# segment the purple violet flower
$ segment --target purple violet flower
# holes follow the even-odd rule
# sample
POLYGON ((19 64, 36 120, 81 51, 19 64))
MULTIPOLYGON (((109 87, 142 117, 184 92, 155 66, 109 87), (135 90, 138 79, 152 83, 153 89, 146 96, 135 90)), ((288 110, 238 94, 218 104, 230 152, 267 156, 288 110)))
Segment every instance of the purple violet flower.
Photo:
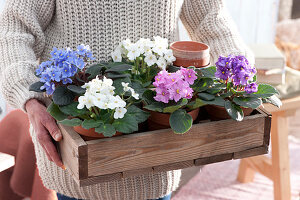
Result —
POLYGON ((254 93, 258 91, 258 87, 257 83, 254 82, 249 84, 245 87, 245 91, 248 93, 254 93))

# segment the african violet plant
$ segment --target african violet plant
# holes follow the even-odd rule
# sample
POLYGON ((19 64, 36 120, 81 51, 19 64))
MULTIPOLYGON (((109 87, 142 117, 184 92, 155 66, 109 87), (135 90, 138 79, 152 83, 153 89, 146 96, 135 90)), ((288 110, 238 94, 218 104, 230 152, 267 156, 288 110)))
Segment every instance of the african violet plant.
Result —
POLYGON ((214 84, 205 91, 197 95, 202 101, 205 104, 220 106, 225 108, 230 117, 238 121, 242 121, 244 117, 243 108, 250 108, 255 109, 259 107, 262 103, 267 102, 271 103, 276 106, 281 107, 281 101, 274 95, 279 93, 275 88, 270 85, 266 84, 258 84, 256 81, 256 71, 255 67, 250 65, 247 59, 243 56, 233 56, 231 55, 227 57, 220 56, 216 63, 216 67, 210 67, 207 77, 210 77, 214 79, 214 84))
POLYGON ((102 133, 105 137, 110 137, 119 132, 127 134, 138 131, 138 124, 147 120, 149 114, 137 107, 141 100, 138 91, 133 88, 128 72, 133 66, 122 63, 100 63, 87 67, 88 62, 94 60, 92 53, 88 46, 79 45, 76 51, 69 49, 53 49, 50 60, 43 62, 36 71, 36 75, 40 78, 39 82, 33 84, 30 88, 31 91, 40 92, 45 92, 53 101, 48 107, 48 111, 59 123, 70 126, 81 126, 85 129, 95 128, 96 133, 102 133))
POLYGON ((122 62, 133 65, 131 72, 133 81, 141 83, 145 87, 149 86, 154 77, 161 70, 166 70, 167 66, 172 64, 176 59, 173 55, 172 51, 169 47, 167 39, 156 36, 153 40, 141 38, 136 43, 132 43, 129 39, 122 41, 118 46, 112 53, 111 55, 114 62, 122 62))
POLYGON ((144 104, 144 109, 166 114, 170 114, 169 124, 175 133, 182 134, 187 132, 192 126, 194 120, 190 112, 193 111, 204 105, 205 105, 197 96, 198 93, 206 90, 214 81, 210 78, 204 77, 203 73, 197 73, 195 68, 191 67, 187 68, 170 67, 168 71, 175 71, 173 72, 169 72, 165 70, 158 73, 153 83, 154 89, 149 89, 145 92, 143 96, 144 104))

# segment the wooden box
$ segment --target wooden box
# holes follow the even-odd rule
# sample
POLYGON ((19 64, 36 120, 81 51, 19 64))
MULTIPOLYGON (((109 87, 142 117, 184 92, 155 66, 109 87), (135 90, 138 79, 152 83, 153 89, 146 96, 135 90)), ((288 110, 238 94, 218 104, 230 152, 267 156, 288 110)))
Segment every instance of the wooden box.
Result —
POLYGON ((70 127, 60 127, 63 134, 63 139, 59 144, 59 149, 64 163, 68 170, 73 176, 75 181, 81 186, 86 186, 102 182, 117 180, 135 175, 163 171, 179 169, 229 160, 242 158, 264 154, 268 152, 269 141, 270 137, 271 115, 262 109, 257 109, 251 116, 245 117, 244 121, 238 122, 231 120, 211 121, 198 119, 189 132, 185 134, 181 135, 174 134, 171 129, 167 129, 108 138, 89 141, 85 141, 70 127))

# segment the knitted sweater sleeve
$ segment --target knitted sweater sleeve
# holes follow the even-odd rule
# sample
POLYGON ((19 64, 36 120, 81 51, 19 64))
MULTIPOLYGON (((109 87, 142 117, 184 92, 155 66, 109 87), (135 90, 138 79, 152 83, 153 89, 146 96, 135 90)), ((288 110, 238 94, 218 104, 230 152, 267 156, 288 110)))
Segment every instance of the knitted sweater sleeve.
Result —
POLYGON ((181 12, 180 17, 192 40, 201 42, 205 43, 209 45, 211 49, 211 64, 214 64, 220 55, 226 56, 230 54, 236 54, 245 55, 248 59, 251 64, 254 64, 254 57, 251 51, 247 47, 242 40, 234 23, 226 9, 223 0, 184 0, 183 6, 181 12))
POLYGON ((43 101, 43 94, 39 93, 31 92, 28 90, 30 85, 39 80, 35 77, 34 72, 38 64, 37 59, 44 49, 45 42, 44 31, 51 20, 55 9, 55 0, 43 0, 39 1, 35 0, 7 0, 4 10, 0 18, 0 81, 2 93, 8 104, 16 108, 24 109, 24 105, 29 99, 34 98, 43 101))

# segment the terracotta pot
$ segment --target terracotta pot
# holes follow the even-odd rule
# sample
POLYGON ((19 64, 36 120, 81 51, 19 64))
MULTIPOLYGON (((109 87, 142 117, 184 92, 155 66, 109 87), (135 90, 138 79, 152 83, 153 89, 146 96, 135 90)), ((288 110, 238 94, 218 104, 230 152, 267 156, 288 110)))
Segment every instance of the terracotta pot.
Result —
POLYGON ((181 67, 188 67, 193 66, 199 68, 208 66, 210 63, 210 55, 209 53, 210 49, 208 45, 202 43, 191 41, 179 41, 171 44, 170 48, 173 50, 173 54, 176 58, 176 60, 173 64, 176 66, 181 67))
MULTIPOLYGON (((90 129, 85 129, 81 126, 76 126, 72 128, 77 132, 77 133, 81 135, 84 140, 93 140, 95 139, 108 138, 106 137, 102 134, 97 133, 94 128, 90 129)), ((122 135, 122 133, 117 132, 113 137, 122 135)))
MULTIPOLYGON (((215 105, 206 105, 205 108, 211 120, 216 121, 218 120, 231 119, 231 118, 224 107, 219 106, 215 105)), ((244 116, 249 116, 253 111, 253 109, 251 108, 246 108, 242 107, 243 113, 244 111, 244 116)))
MULTIPOLYGON (((171 115, 172 114, 156 112, 152 111, 148 111, 150 112, 150 116, 148 119, 148 129, 152 131, 154 130, 165 129, 170 128, 169 120, 171 115)), ((189 112, 187 113, 192 116, 194 122, 197 119, 199 112, 200 109, 199 108, 189 112)))

